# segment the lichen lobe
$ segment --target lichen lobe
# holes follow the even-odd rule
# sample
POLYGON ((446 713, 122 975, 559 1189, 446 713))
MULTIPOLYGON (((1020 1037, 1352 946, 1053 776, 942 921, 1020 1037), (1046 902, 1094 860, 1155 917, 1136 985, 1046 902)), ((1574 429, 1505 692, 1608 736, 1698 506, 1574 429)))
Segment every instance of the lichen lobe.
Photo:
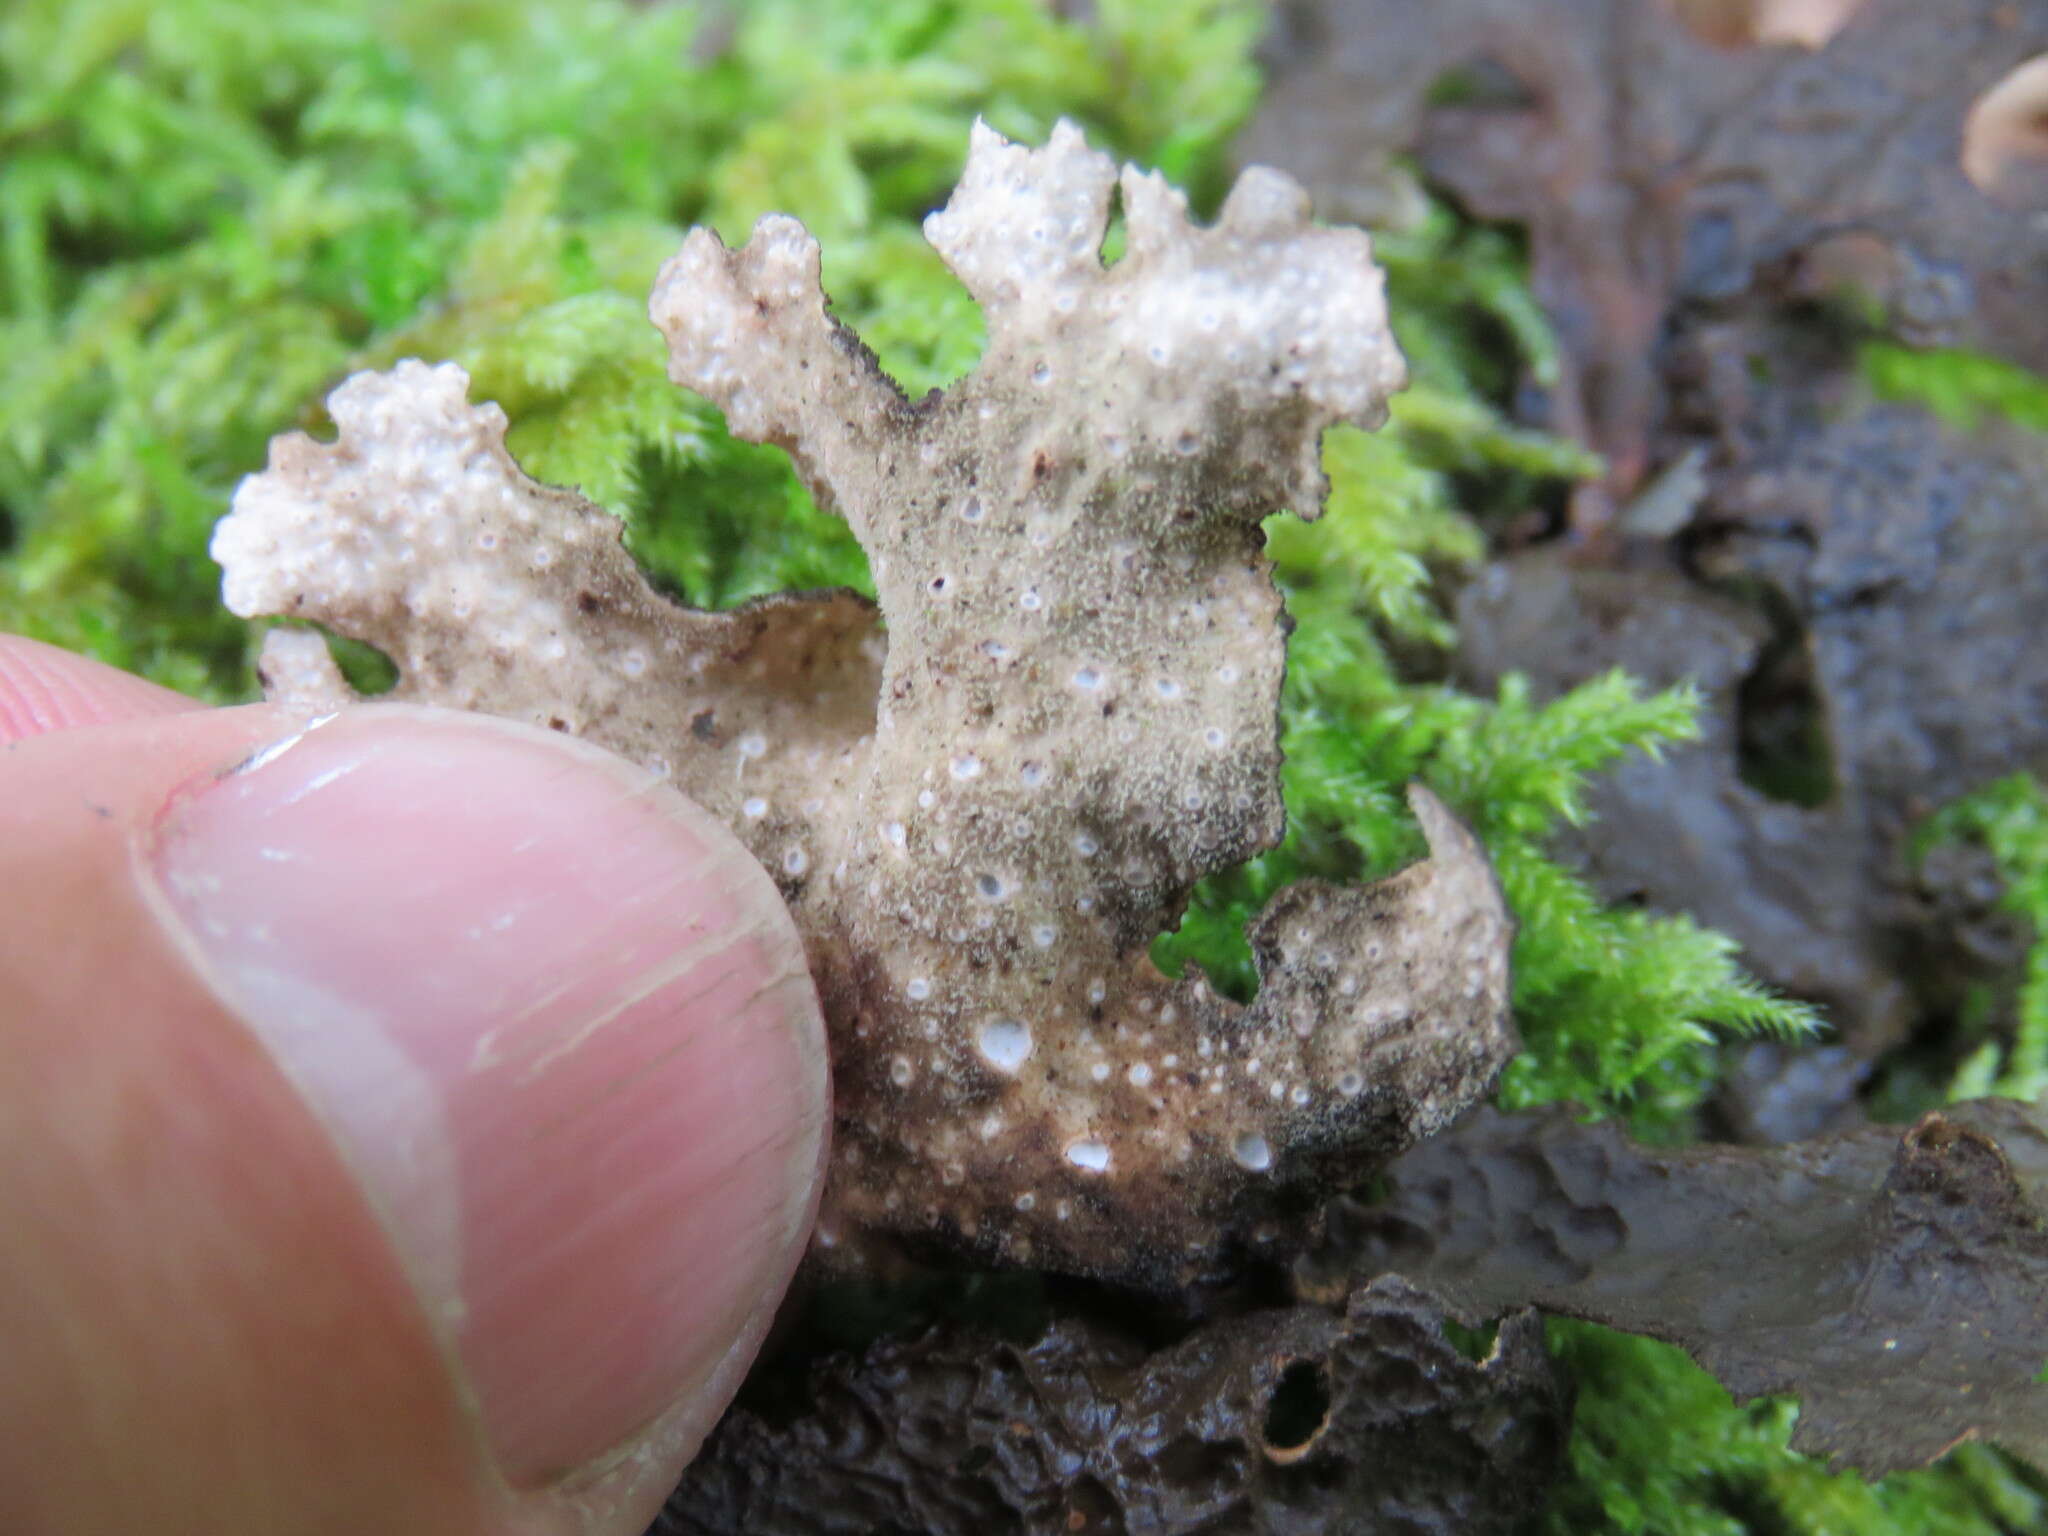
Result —
MULTIPOLYGON (((1248 1008, 1152 968, 1148 945, 1180 916, 1193 881, 1276 843, 1283 830, 1276 723, 1284 656, 1282 607, 1261 551, 1260 518, 1318 510, 1320 432, 1338 420, 1377 425, 1404 372, 1365 235, 1313 227, 1300 189, 1277 172, 1248 171, 1210 228, 1160 178, 1117 168, 1065 124, 1037 151, 978 128, 961 187, 926 232, 988 314, 989 350, 971 376, 913 406, 825 306, 816 244, 795 220, 772 216, 736 251, 696 230, 657 280, 650 311, 670 343, 672 377, 719 403, 737 434, 779 444, 867 548, 881 615, 844 593, 790 597, 728 615, 688 612, 652 593, 599 508, 525 478, 504 451, 502 413, 466 404, 460 370, 412 364, 351 380, 335 395, 336 445, 282 439, 215 537, 236 612, 298 614, 379 645, 401 665, 403 693, 570 729, 647 764, 723 815, 778 880, 804 935, 834 1041, 838 1127, 821 1243, 867 1228, 935 1234, 996 1257, 1160 1283, 1228 1244, 1273 1235, 1278 1192, 1389 1156, 1481 1094, 1513 1048, 1505 981, 1509 921, 1481 848, 1431 796, 1415 794, 1432 858, 1374 887, 1293 887, 1253 926, 1263 990, 1248 1008), (1098 254, 1120 188, 1129 249, 1109 267, 1098 254)), ((272 671, 306 689, 338 686, 280 653, 272 671)))
POLYGON ((1612 1122, 1580 1125, 1566 1106, 1504 1116, 1484 1109, 1390 1165, 1379 1204, 1336 1201, 1325 1242, 1295 1268, 1300 1293, 1327 1299, 1348 1295, 1364 1279, 1394 1271, 1425 1287, 1467 1322, 1531 1305, 1680 1344, 1739 1398, 1791 1392, 1802 1398, 1791 1447, 1876 1475, 1933 1462, 1962 1439, 1988 1438, 2037 1461, 2048 1455, 2048 1381, 2042 1380, 2042 1339, 2048 1328, 2048 1106, 1990 1098, 1951 1104, 1908 1127, 1874 1125, 1843 1135, 1772 1148, 1637 1146, 1612 1122))
POLYGON ((1331 1310, 1305 1305, 1210 1320, 1173 1345, 1151 1351, 1104 1324, 1062 1317, 1029 1344, 956 1327, 882 1341, 863 1358, 828 1357, 813 1372, 802 1413, 785 1423, 739 1408, 729 1415, 685 1475, 655 1530, 677 1536, 848 1536, 890 1529, 953 1536, 1145 1532, 1163 1536, 1502 1536, 1523 1529, 1557 1469, 1569 1415, 1569 1392, 1546 1353, 1534 1314, 1508 1319, 1484 1362, 1466 1359, 1445 1335, 1434 1298, 1395 1277, 1383 1277, 1331 1310), (1297 1422, 1280 1411, 1291 1376, 1312 1379, 1321 1399, 1297 1422))

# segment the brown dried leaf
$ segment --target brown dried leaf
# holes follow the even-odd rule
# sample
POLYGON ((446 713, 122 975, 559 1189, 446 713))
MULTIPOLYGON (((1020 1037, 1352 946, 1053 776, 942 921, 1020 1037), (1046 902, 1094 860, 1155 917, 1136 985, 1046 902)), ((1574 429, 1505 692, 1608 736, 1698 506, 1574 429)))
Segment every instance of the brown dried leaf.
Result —
POLYGON ((2048 1107, 1981 1099, 1928 1115, 1902 1135, 1895 1126, 1768 1150, 1709 1147, 1662 1150, 1633 1145, 1614 1124, 1580 1125, 1562 1108, 1506 1117, 1487 1109, 1394 1163, 1383 1201, 1369 1208, 1340 1201, 1329 1245, 1297 1267, 1304 1292, 1341 1294, 1367 1276, 1398 1272, 1427 1287, 1468 1320, 1533 1306, 1676 1342, 1740 1397, 1794 1392, 1802 1399, 1793 1447, 1875 1474, 1932 1461, 1961 1439, 1985 1437, 2039 1460, 2048 1447, 2048 1107))
MULTIPOLYGON (((988 313, 989 349, 977 371, 945 392, 907 403, 825 305, 816 244, 793 219, 769 217, 739 251, 698 230, 660 276, 651 310, 670 340, 673 375, 722 404, 736 433, 780 444, 867 548, 885 622, 847 593, 777 597, 726 615, 676 609, 647 587, 600 508, 524 477, 504 449, 502 412, 467 404, 461 371, 415 363, 349 380, 331 400, 339 442, 280 439, 215 536, 234 611, 310 618, 384 649, 403 674, 397 696, 506 714, 577 733, 649 766, 725 817, 777 878, 804 935, 833 1038, 838 1129, 820 1242, 865 1229, 937 1233, 991 1256, 1160 1284, 1236 1242, 1277 1236, 1290 1189, 1368 1166, 1443 1124, 1486 1089, 1514 1046, 1506 1001, 1509 921, 1482 849, 1426 791, 1413 794, 1432 858, 1363 890, 1308 883, 1281 893, 1253 927, 1263 990, 1248 1009, 1150 966, 1149 941, 1177 920, 1193 881, 1277 842, 1283 827, 1276 734, 1284 623, 1257 524, 1284 506, 1313 516, 1323 488, 1316 445, 1332 422, 1378 423, 1403 375, 1365 236, 1311 225, 1301 190, 1276 172, 1248 172, 1206 230, 1156 175, 1121 172, 1128 254, 1108 269, 1099 259, 1117 168, 1066 124, 1038 151, 978 130, 960 190, 927 232, 988 313)), ((341 686, 296 640, 278 640, 266 672, 325 703, 341 686)))
POLYGON ((886 1529, 930 1536, 1044 1536, 1136 1532, 1183 1536, 1225 1531, 1252 1536, 1500 1536, 1522 1527, 1558 1468, 1570 1410, 1532 1314, 1507 1320, 1488 1359, 1471 1362, 1446 1339, 1432 1298, 1394 1277, 1361 1289, 1342 1314, 1307 1305, 1211 1323, 1157 1354, 1104 1327, 1067 1319, 1027 1346, 966 1330, 879 1343, 859 1362, 839 1356, 813 1375, 810 1411, 786 1425, 740 1409, 729 1415, 691 1468, 655 1529, 683 1536, 859 1536, 886 1529))

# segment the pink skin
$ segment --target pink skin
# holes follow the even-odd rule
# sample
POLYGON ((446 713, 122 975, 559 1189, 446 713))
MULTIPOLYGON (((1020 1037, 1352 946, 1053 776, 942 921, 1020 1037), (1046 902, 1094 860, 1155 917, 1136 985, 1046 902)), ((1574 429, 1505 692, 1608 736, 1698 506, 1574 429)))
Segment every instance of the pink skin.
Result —
POLYGON ((0 635, 0 744, 54 731, 195 710, 203 707, 188 698, 113 668, 92 664, 50 645, 21 637, 0 635))
POLYGON ((50 648, 0 636, 0 1012, 0 1214, 34 1260, 0 1278, 0 1421, 32 1426, 0 1450, 0 1526, 65 1532, 149 1521, 160 1530, 637 1533, 738 1384, 803 1249, 829 1120, 820 1024, 795 934, 767 878, 708 815, 630 765, 545 732, 438 711, 368 706, 315 725, 269 708, 217 711, 50 648))
POLYGON ((536 733, 412 710, 405 735, 390 731, 394 709, 364 709, 315 727, 265 760, 175 802, 151 861, 217 993, 237 1005, 333 1132, 463 1359, 501 1463, 523 1480, 547 1481, 607 1451, 708 1375, 774 1275, 731 1272, 730 1251, 786 1248, 812 1213, 787 1165, 816 1161, 820 1140, 792 1018, 817 1005, 779 906, 735 926, 733 891, 766 880, 737 843, 652 777, 588 752, 601 773, 565 775, 563 744, 536 733))

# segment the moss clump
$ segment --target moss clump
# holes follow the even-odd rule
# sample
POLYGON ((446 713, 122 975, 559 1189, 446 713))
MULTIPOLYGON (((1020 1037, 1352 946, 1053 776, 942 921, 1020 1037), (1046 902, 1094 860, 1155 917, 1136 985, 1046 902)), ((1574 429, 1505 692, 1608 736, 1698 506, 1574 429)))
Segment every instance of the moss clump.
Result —
MULTIPOLYGON (((1922 847, 1937 841, 1969 841, 1990 853, 2004 887, 2000 905, 2027 923, 2034 936, 2012 1004, 2008 1029, 1978 1044, 1965 1059, 1949 1092, 1954 1099, 1999 1095, 2035 1101, 2048 1091, 2048 790, 2032 775, 2014 774, 1959 799, 1928 820, 1921 833, 1922 847)), ((1990 1010, 1981 1006, 1972 1012, 1980 1019, 1990 1010)))
POLYGON ((707 117, 676 76, 694 25, 682 11, 601 6, 348 8, 247 3, 26 0, 0 21, 0 220, 0 493, 11 550, 0 568, 0 623, 79 648, 210 699, 247 694, 246 633, 220 613, 203 548, 228 488, 351 362, 443 300, 479 227, 508 207, 522 155, 568 129, 570 213, 594 255, 556 289, 601 289, 607 253, 635 227, 651 250, 662 212, 700 194, 707 117))
POLYGON ((1577 1322, 1554 1320, 1548 1325, 1553 1352, 1570 1365, 1581 1386, 1565 1484, 1545 1514, 1543 1529, 1551 1536, 1604 1532, 1620 1536, 1745 1536, 1749 1533, 1878 1536, 1979 1536, 2040 1530, 2048 1516, 2048 1498, 2039 1479, 1986 1446, 1962 1445, 1936 1466, 1867 1483, 1853 1472, 1831 1473, 1820 1463, 1785 1448, 1799 1410, 1790 1399, 1766 1399, 1742 1405, 1674 1347, 1577 1322))
POLYGON ((1989 420, 2003 420, 2037 431, 2048 431, 2048 380, 2012 363, 1980 353, 1957 349, 1917 350, 1887 339, 1865 340, 1858 355, 1863 376, 1878 398, 1921 405, 1951 425, 1971 429, 1989 420))
MULTIPOLYGON (((1258 85, 1248 57, 1260 10, 1248 0, 1103 3, 1089 27, 1058 20, 1039 0, 753 3, 715 60, 691 9, 568 0, 263 5, 244 0, 24 0, 0 25, 0 625, 72 646, 211 700, 248 695, 247 633, 219 611, 204 541, 232 486, 278 430, 318 419, 315 403, 349 369, 413 351, 460 360, 520 423, 512 444, 536 473, 577 484, 627 517, 650 564, 683 587, 700 560, 680 495, 738 460, 709 415, 668 387, 642 307, 653 269, 693 221, 737 234, 768 208, 799 209, 826 243, 833 291, 907 385, 919 389, 961 369, 980 345, 974 309, 917 235, 917 219, 951 184, 972 116, 1035 140, 1064 112, 1117 152, 1163 161, 1198 186, 1217 182, 1222 138, 1248 110, 1258 85)), ((761 533, 735 522, 734 544, 773 542, 787 558, 720 557, 751 589, 861 577, 843 533, 785 497, 764 495, 761 533)))

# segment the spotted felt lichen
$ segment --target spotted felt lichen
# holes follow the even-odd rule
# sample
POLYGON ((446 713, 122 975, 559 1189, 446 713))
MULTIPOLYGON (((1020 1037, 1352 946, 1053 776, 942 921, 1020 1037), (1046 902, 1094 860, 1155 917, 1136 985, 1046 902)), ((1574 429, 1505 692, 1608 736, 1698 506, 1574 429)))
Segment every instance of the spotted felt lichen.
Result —
MULTIPOLYGON (((678 608, 648 587, 601 508, 525 477, 505 450, 503 412, 469 403, 460 369, 412 362, 350 379, 329 401, 339 440, 278 439, 267 470, 245 481, 213 542, 234 612, 307 618, 383 649, 400 668, 397 696, 518 717, 583 735, 645 765, 723 815, 778 880, 803 933, 833 1038, 838 1125, 819 1244, 874 1230, 933 1235, 992 1257, 1142 1282, 1173 1283, 1235 1244, 1279 1238, 1301 1193, 1370 1167, 1442 1125, 1486 1090, 1514 1048, 1507 998, 1508 917, 1482 848, 1430 794, 1411 794, 1432 856, 1367 888, 1307 882, 1282 891, 1251 927, 1262 986, 1248 1007, 1153 968, 1147 946, 1178 919, 1194 881, 1277 843, 1284 828, 1276 726, 1286 619, 1261 548, 1260 519, 1285 508, 1312 518, 1324 493, 1317 444, 1330 424, 1378 425, 1404 373, 1365 234, 1313 226, 1300 188, 1274 171, 1248 170, 1208 228, 1160 178, 1117 167, 1065 123, 1036 151, 978 127, 961 185, 926 234, 984 309, 990 341, 979 367, 949 389, 908 401, 825 305, 816 243, 793 218, 766 217, 737 251, 698 229, 659 276, 650 310, 670 343, 671 377, 721 405, 736 435, 779 445, 868 551, 880 610, 848 592, 779 595, 724 614, 678 608), (1112 265, 1099 253, 1119 190, 1128 248, 1112 265)), ((265 681, 276 695, 327 705, 346 692, 313 636, 280 630, 266 646, 265 681)))

